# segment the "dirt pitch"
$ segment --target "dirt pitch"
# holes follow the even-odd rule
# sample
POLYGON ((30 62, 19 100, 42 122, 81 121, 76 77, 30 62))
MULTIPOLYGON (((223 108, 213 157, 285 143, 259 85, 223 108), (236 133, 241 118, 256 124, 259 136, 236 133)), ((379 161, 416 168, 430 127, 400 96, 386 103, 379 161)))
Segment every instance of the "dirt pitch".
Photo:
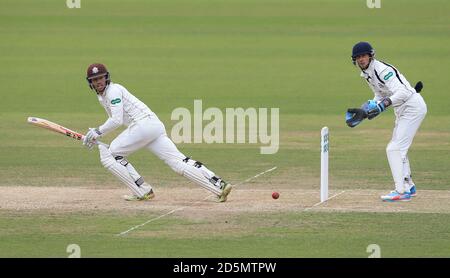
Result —
POLYGON ((204 190, 190 187, 186 188, 177 187, 156 189, 156 198, 150 201, 128 202, 122 199, 122 195, 129 194, 128 190, 120 188, 101 189, 82 187, 40 187, 22 186, 18 187, 2 186, 0 190, 0 209, 14 211, 51 211, 55 213, 65 213, 91 211, 113 211, 121 213, 150 211, 154 214, 163 214, 175 210, 174 215, 190 218, 199 219, 207 218, 212 215, 223 214, 264 213, 295 212, 309 211, 334 212, 398 212, 421 213, 450 213, 450 191, 436 190, 419 190, 418 195, 410 202, 391 203, 381 202, 379 196, 387 192, 376 190, 343 190, 330 192, 331 199, 324 203, 319 203, 319 190, 303 189, 286 189, 280 190, 280 198, 276 200, 271 198, 272 189, 254 189, 246 187, 234 188, 226 203, 218 203, 204 190))

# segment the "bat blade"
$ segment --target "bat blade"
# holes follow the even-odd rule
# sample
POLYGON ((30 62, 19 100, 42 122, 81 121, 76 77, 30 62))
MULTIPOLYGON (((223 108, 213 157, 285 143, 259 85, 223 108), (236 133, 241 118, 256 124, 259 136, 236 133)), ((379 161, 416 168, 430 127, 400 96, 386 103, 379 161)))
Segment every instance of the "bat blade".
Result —
POLYGON ((53 131, 67 136, 77 140, 82 140, 84 137, 84 135, 75 131, 69 129, 63 126, 45 119, 43 119, 35 117, 28 117, 27 122, 33 125, 53 131))

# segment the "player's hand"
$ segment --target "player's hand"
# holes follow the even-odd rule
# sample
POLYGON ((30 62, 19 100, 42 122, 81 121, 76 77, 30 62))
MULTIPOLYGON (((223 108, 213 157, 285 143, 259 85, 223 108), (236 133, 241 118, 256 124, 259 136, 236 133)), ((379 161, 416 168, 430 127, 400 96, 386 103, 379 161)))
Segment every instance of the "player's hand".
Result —
MULTIPOLYGON (((363 103, 362 107, 361 105, 361 109, 362 109, 367 113, 372 110, 376 108, 377 108, 377 101, 375 100, 368 100, 367 102, 363 103)), ((373 117, 370 117, 372 118, 369 118, 370 121, 373 117)))
POLYGON ((370 120, 377 116, 382 112, 388 107, 392 104, 390 98, 384 98, 384 99, 377 103, 375 107, 367 111, 368 119, 370 120))
POLYGON ((377 104, 377 101, 372 99, 373 100, 368 100, 368 101, 362 104, 361 109, 365 110, 367 112, 372 109, 376 108, 377 104))
POLYGON ((89 128, 89 130, 86 134, 83 140, 83 146, 84 144, 87 148, 92 149, 95 144, 95 141, 102 135, 98 129, 94 128, 89 128))
POLYGON ((352 128, 356 126, 362 122, 366 117, 367 119, 367 113, 364 109, 358 108, 350 108, 347 110, 346 117, 346 124, 350 127, 352 128))
POLYGON ((95 141, 88 142, 84 142, 84 139, 83 141, 83 145, 90 150, 92 150, 96 144, 95 141))

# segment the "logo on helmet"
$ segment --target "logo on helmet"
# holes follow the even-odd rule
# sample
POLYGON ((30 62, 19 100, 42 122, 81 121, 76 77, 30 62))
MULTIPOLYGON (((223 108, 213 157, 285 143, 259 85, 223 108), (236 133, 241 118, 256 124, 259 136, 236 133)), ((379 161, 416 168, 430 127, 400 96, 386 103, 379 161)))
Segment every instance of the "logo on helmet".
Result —
POLYGON ((93 67, 92 72, 93 73, 95 74, 99 72, 98 68, 97 67, 93 67))

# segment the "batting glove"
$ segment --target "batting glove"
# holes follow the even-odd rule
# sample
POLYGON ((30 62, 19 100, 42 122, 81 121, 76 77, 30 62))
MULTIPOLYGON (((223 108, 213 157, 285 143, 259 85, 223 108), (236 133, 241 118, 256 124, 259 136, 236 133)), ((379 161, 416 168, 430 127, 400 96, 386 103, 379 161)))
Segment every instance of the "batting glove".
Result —
POLYGON ((95 144, 95 142, 97 138, 101 137, 102 134, 100 132, 97 128, 89 128, 89 130, 86 134, 83 140, 83 145, 85 145, 88 149, 92 149, 95 144))

